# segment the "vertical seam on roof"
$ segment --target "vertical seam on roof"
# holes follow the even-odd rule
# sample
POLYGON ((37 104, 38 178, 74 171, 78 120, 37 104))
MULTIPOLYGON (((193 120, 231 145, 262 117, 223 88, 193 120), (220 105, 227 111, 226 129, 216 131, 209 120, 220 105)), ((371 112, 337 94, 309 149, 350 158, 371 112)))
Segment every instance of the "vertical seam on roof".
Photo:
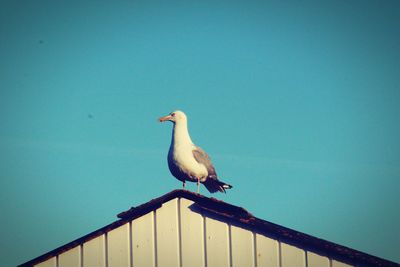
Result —
POLYGON ((155 267, 159 266, 158 265, 158 260, 157 243, 157 227, 156 210, 153 211, 153 215, 154 233, 154 263, 155 267))
POLYGON ((232 259, 233 261, 232 252, 232 237, 231 224, 228 224, 228 243, 229 247, 228 251, 229 255, 229 266, 232 267, 233 265, 232 259))
POLYGON ((80 247, 79 251, 80 255, 80 267, 83 267, 83 260, 84 262, 83 255, 83 244, 79 245, 80 247))
POLYGON ((108 233, 107 231, 104 235, 104 241, 105 257, 105 266, 108 267, 109 263, 108 265, 109 258, 108 251, 108 233))
POLYGON ((178 231, 178 244, 179 262, 179 266, 182 267, 182 235, 181 218, 181 199, 180 196, 177 200, 177 207, 178 231))
POLYGON ((130 259, 129 261, 130 267, 133 267, 133 250, 132 243, 133 245, 132 234, 132 221, 129 221, 128 232, 129 238, 128 236, 129 240, 129 259, 130 259))
POLYGON ((253 244, 253 250, 254 264, 253 262, 254 267, 257 267, 257 249, 256 234, 255 232, 252 232, 253 244))
POLYGON ((304 257, 304 262, 306 267, 308 267, 308 251, 303 249, 304 255, 303 253, 304 257))
POLYGON ((202 215, 203 223, 203 240, 204 238, 203 242, 204 256, 204 266, 207 267, 207 241, 206 224, 206 219, 204 215, 202 215))

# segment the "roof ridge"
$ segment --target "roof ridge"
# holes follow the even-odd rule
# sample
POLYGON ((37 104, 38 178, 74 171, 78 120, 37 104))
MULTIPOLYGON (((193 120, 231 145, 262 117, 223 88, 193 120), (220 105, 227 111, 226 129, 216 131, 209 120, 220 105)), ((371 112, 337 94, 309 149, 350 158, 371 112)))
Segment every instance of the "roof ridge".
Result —
POLYGON ((193 201, 199 204, 204 205, 208 205, 212 204, 214 209, 221 212, 225 211, 226 212, 233 213, 239 217, 248 217, 253 215, 243 208, 217 199, 212 197, 210 198, 203 195, 186 190, 174 190, 164 195, 154 199, 150 200, 150 201, 135 207, 131 207, 129 210, 119 213, 116 217, 123 219, 129 219, 148 213, 145 211, 150 211, 161 206, 161 204, 168 201, 178 197, 182 197, 193 201))

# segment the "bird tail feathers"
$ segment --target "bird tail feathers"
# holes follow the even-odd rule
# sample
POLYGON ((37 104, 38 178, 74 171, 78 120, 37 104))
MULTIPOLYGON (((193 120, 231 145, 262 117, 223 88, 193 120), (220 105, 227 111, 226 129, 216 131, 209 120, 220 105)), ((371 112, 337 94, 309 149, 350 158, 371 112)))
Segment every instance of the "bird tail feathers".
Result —
POLYGON ((214 193, 218 191, 225 193, 226 193, 225 189, 231 189, 232 187, 232 186, 223 182, 216 180, 208 179, 203 183, 204 185, 210 193, 214 193))

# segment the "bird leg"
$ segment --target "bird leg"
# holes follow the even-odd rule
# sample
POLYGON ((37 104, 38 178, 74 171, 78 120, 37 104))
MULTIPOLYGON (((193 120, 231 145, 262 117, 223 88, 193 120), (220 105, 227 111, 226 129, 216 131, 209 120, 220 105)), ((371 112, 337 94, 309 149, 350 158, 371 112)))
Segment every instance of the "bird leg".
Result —
POLYGON ((183 182, 183 189, 185 189, 185 179, 183 182))
POLYGON ((197 181, 197 193, 199 193, 200 189, 200 178, 198 178, 197 181))

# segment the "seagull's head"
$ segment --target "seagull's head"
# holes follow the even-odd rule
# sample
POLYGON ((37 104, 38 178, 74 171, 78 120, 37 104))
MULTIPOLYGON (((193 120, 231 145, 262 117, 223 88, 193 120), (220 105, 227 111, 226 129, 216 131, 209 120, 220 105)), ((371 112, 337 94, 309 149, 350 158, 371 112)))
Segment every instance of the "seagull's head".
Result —
POLYGON ((170 121, 174 123, 174 124, 182 122, 186 122, 187 120, 187 118, 184 112, 177 110, 172 112, 166 116, 159 118, 159 122, 170 121))

